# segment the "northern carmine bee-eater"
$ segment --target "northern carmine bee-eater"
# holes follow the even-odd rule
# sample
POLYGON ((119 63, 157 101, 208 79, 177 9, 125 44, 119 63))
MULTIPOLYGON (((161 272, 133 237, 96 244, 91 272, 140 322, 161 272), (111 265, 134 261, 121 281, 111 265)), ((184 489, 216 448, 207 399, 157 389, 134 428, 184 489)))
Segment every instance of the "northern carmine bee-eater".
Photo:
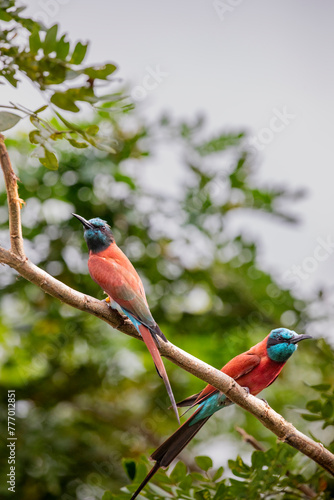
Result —
MULTIPOLYGON (((312 338, 308 335, 298 335, 293 331, 283 328, 279 328, 274 330, 263 340, 247 351, 235 357, 220 370, 234 379, 251 394, 256 395, 275 381, 287 361, 297 348, 297 343, 305 339, 312 338)), ((134 500, 160 467, 166 468, 173 461, 213 414, 219 410, 234 403, 227 399, 225 395, 210 385, 207 385, 202 392, 189 397, 176 405, 180 407, 188 407, 199 406, 193 415, 152 454, 150 458, 156 462, 154 466, 130 499, 134 500)))
POLYGON ((166 338, 155 321, 151 313, 147 302, 143 285, 139 276, 132 264, 115 242, 114 237, 109 225, 98 217, 88 220, 76 214, 72 214, 84 225, 84 235, 89 251, 88 268, 92 278, 108 295, 111 301, 116 302, 134 325, 142 337, 153 359, 158 373, 163 380, 179 423, 180 423, 177 407, 166 371, 157 346, 160 339, 167 342, 166 338))

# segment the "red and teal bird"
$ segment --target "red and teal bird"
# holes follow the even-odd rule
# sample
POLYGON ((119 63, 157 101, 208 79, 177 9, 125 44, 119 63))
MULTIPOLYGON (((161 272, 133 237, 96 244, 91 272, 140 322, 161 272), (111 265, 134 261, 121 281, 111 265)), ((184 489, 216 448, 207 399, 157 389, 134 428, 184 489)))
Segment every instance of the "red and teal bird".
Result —
POLYGON ((134 325, 142 337, 153 359, 158 373, 163 380, 179 423, 178 410, 166 371, 157 346, 160 339, 167 342, 166 338, 155 321, 151 313, 147 302, 143 285, 139 276, 132 264, 115 242, 114 237, 109 225, 99 218, 87 220, 76 214, 72 214, 84 225, 84 235, 89 251, 88 268, 92 278, 108 295, 111 301, 115 302, 134 325))
MULTIPOLYGON (((247 351, 235 357, 224 366, 221 371, 233 378, 243 387, 252 394, 256 395, 275 381, 286 362, 297 348, 297 343, 312 336, 307 335, 298 335, 293 331, 283 328, 279 328, 274 330, 263 340, 247 351)), ((208 384, 202 392, 189 397, 177 404, 181 407, 188 407, 199 406, 193 415, 152 454, 150 458, 156 462, 154 466, 130 499, 134 500, 160 467, 166 468, 173 461, 213 414, 223 408, 232 404, 224 394, 208 384)))

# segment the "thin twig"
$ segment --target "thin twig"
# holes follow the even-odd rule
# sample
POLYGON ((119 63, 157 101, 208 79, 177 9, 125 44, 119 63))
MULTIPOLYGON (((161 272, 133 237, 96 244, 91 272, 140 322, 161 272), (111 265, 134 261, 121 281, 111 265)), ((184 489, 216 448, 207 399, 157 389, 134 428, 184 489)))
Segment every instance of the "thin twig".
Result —
MULTIPOLYGON (((6 181, 12 246, 11 251, 1 250, 0 255, 0 262, 8 265, 17 271, 21 276, 40 287, 45 292, 69 305, 98 317, 120 331, 135 338, 141 339, 131 322, 115 310, 110 309, 105 301, 100 301, 89 296, 76 291, 67 286, 36 266, 27 259, 24 253, 20 219, 20 200, 18 196, 17 178, 12 168, 2 135, 0 138, 0 160, 6 181)), ((280 440, 295 448, 310 458, 334 476, 334 455, 327 450, 322 444, 314 441, 299 431, 261 400, 249 394, 233 379, 225 374, 168 342, 161 342, 160 353, 177 365, 220 390, 232 401, 251 413, 266 427, 278 436, 280 440)))
POLYGON ((253 436, 247 433, 244 429, 237 426, 236 425, 235 429, 241 436, 245 442, 249 443, 254 449, 260 451, 264 452, 265 450, 264 446, 259 443, 253 436))

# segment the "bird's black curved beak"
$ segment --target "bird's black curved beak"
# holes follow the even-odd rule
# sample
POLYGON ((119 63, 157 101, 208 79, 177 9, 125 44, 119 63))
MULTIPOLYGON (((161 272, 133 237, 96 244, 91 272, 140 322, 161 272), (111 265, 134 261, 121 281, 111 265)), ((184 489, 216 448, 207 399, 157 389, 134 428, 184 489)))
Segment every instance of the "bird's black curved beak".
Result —
POLYGON ((78 219, 83 225, 86 228, 84 229, 89 229, 93 228, 92 224, 84 218, 81 216, 74 213, 71 214, 78 219))
POLYGON ((301 341, 306 339, 310 339, 313 338, 313 337, 309 335, 303 334, 304 335, 299 335, 293 339, 292 338, 291 343, 296 344, 301 341))

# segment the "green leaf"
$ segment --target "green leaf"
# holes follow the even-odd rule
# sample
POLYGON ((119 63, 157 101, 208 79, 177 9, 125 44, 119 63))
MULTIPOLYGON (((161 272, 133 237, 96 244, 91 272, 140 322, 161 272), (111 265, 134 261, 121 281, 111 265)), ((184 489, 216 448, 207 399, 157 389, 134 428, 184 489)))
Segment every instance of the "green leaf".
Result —
POLYGON ((45 129, 42 124, 39 118, 34 116, 30 116, 30 120, 31 122, 35 127, 41 131, 44 131, 45 129))
POLYGON ((55 154, 51 152, 44 148, 45 152, 45 157, 43 158, 39 158, 40 163, 44 166, 50 170, 57 170, 59 165, 58 162, 58 160, 55 154))
POLYGON ((4 131, 10 129, 16 125, 21 119, 21 117, 13 113, 5 111, 0 111, 0 131, 4 131))
POLYGON ((203 475, 204 474, 202 474, 198 472, 193 472, 192 471, 191 476, 193 480, 193 481, 197 481, 200 482, 204 480, 205 479, 203 475))
POLYGON ((40 131, 38 130, 32 130, 29 134, 29 141, 33 144, 38 144, 42 142, 43 142, 43 140, 40 134, 40 131))
POLYGON ((208 489, 203 489, 205 490, 197 491, 195 494, 195 498, 199 500, 211 500, 211 495, 208 489))
POLYGON ((103 495, 101 500, 114 500, 115 498, 113 494, 109 491, 105 491, 103 495))
POLYGON ((189 491, 193 483, 193 479, 191 475, 189 473, 178 485, 178 487, 183 491, 189 491))
POLYGON ((70 43, 65 41, 66 35, 63 35, 57 43, 56 48, 56 54, 59 59, 65 60, 68 55, 70 47, 70 43))
POLYGON ((13 19, 11 15, 4 10, 2 9, 0 9, 0 20, 7 22, 11 21, 13 19))
POLYGON ((53 94, 50 101, 58 107, 65 110, 73 112, 77 112, 80 111, 79 107, 75 104, 71 98, 65 93, 57 92, 53 94))
POLYGON ((136 185, 132 178, 121 173, 116 171, 114 175, 114 177, 115 181, 119 182, 123 182, 129 185, 129 187, 133 190, 137 189, 136 188, 136 185))
POLYGON ((81 64, 83 60, 85 57, 88 46, 88 44, 85 45, 80 42, 78 42, 75 47, 74 52, 73 50, 72 56, 70 62, 72 64, 77 65, 81 64))
POLYGON ((47 31, 43 45, 43 50, 46 55, 56 50, 57 43, 56 41, 58 28, 57 24, 53 26, 47 31))
POLYGON ((199 145, 195 148, 201 156, 203 156, 222 151, 228 148, 233 147, 239 145, 241 141, 245 135, 243 132, 238 134, 224 134, 213 139, 203 143, 199 145))
POLYGON ((73 130, 81 134, 83 133, 82 129, 73 123, 72 123, 67 120, 61 115, 56 111, 55 113, 65 126, 72 131, 73 130))
POLYGON ((103 66, 99 67, 91 67, 87 68, 82 72, 85 74, 91 79, 100 79, 104 80, 118 68, 113 64, 109 63, 103 66))
POLYGON ((92 125, 86 128, 85 133, 89 135, 94 136, 99 132, 99 127, 96 125, 92 125))
POLYGON ((37 28, 35 28, 31 34, 29 38, 29 43, 30 49, 33 54, 37 54, 38 50, 42 47, 42 44, 40 38, 39 32, 37 28))
POLYGON ((305 414, 301 414, 302 418, 308 421, 314 421, 321 420, 324 418, 321 416, 317 415, 305 414))
POLYGON ((224 472, 224 466, 223 468, 222 466, 218 468, 214 474, 212 479, 214 482, 219 480, 224 472))
POLYGON ((37 109, 34 113, 37 114, 43 111, 48 108, 48 105, 45 105, 37 109))
POLYGON ((332 416, 333 412, 333 403, 329 400, 322 405, 322 407, 321 411, 323 418, 329 418, 332 416))
POLYGON ((88 146, 88 144, 84 142, 81 142, 71 138, 69 138, 68 141, 73 147, 80 149, 87 148, 88 146))
POLYGON ((136 469, 135 482, 137 483, 141 483, 144 478, 146 477, 147 473, 147 467, 142 463, 138 463, 140 464, 136 464, 136 469))
POLYGON ((136 475, 136 463, 132 460, 123 459, 123 466, 130 480, 133 481, 136 475))
POLYGON ((224 483, 220 483, 220 484, 215 495, 213 500, 222 500, 227 497, 226 496, 227 487, 224 483))
POLYGON ((320 401, 318 400, 311 400, 313 401, 309 401, 306 405, 306 409, 310 411, 312 413, 317 413, 321 412, 322 405, 320 401))
POLYGON ((311 385, 310 387, 315 390, 319 392, 328 391, 330 389, 331 385, 329 384, 318 384, 316 385, 311 385))
POLYGON ((251 473, 251 469, 248 465, 244 463, 240 456, 237 456, 236 460, 235 461, 231 460, 228 461, 229 466, 234 475, 238 476, 239 477, 245 478, 249 477, 251 473))
POLYGON ((174 468, 170 476, 170 478, 174 483, 178 483, 184 479, 187 473, 187 470, 185 465, 183 462, 179 461, 174 468))
POLYGON ((213 463, 211 458, 207 456, 198 456, 194 458, 196 463, 202 470, 207 471, 213 466, 213 463))
POLYGON ((252 455, 252 467, 256 469, 260 469, 265 465, 267 465, 267 461, 266 454, 261 451, 257 451, 254 451, 252 455))

